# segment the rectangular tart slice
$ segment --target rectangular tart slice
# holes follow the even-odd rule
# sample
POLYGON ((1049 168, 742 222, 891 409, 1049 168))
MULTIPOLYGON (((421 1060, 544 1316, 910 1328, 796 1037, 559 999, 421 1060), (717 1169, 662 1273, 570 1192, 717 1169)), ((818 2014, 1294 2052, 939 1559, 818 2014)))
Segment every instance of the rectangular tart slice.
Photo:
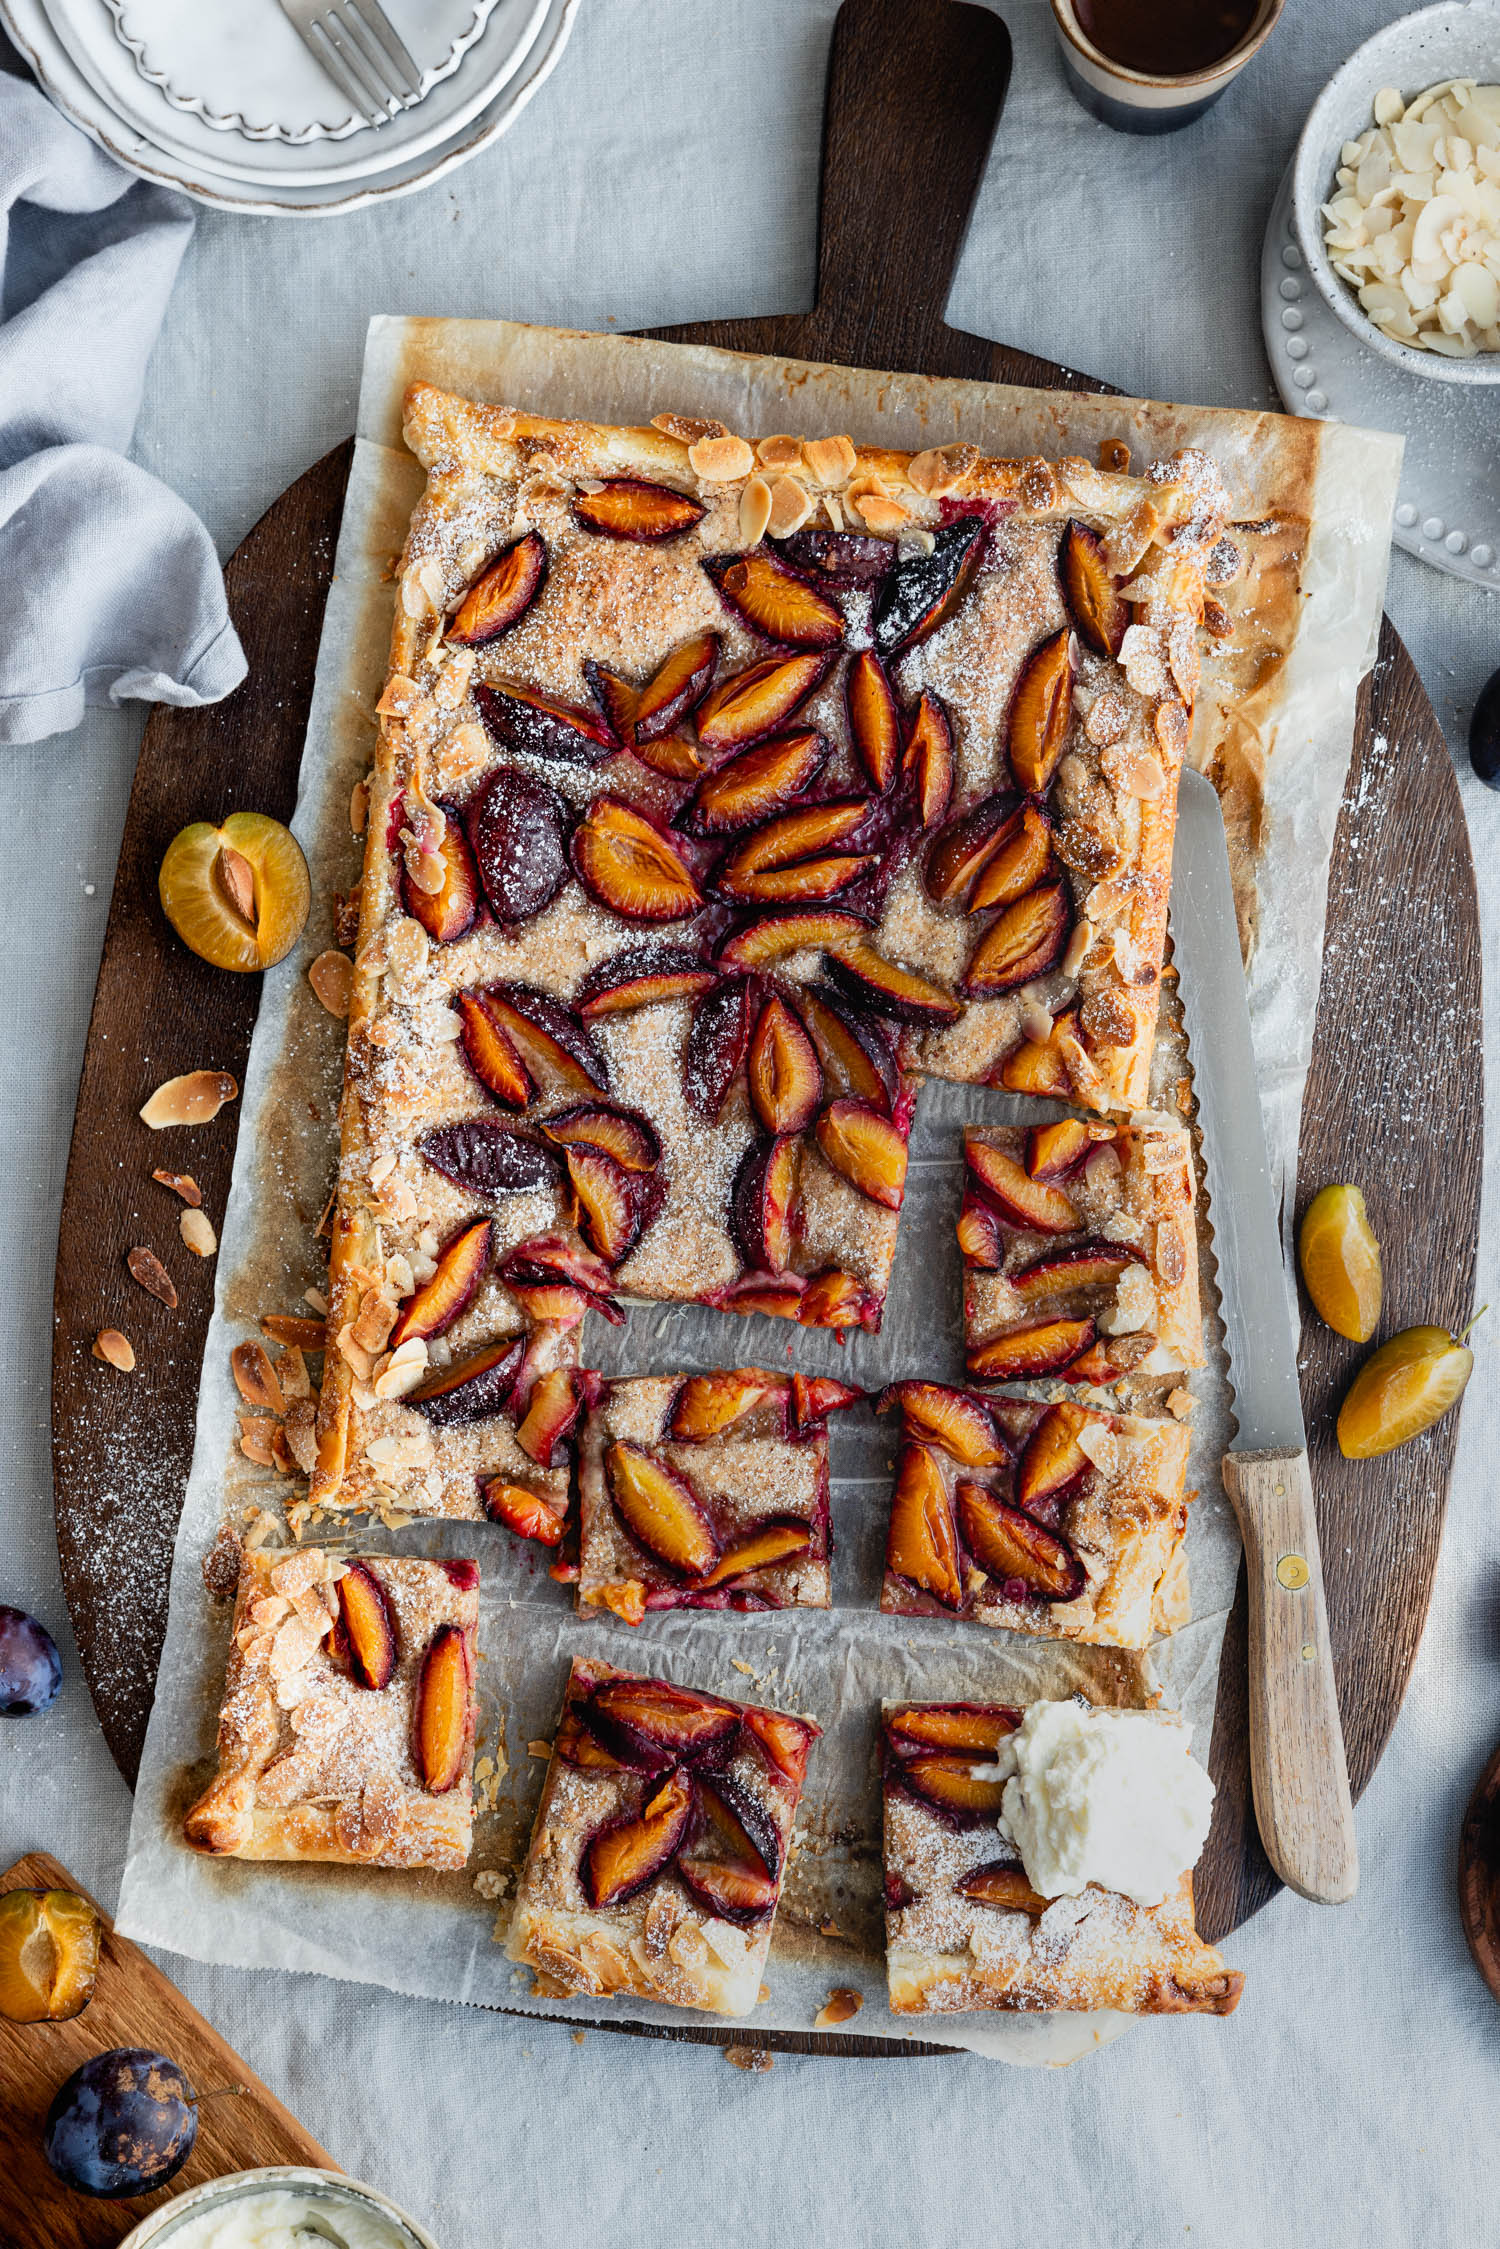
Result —
POLYGON ((242 1557, 217 1745, 218 1775, 185 1816, 185 1839, 203 1853, 252 1859, 330 1861, 385 1867, 462 1868, 471 1844, 478 1569, 476 1563, 373 1556, 347 1560, 307 1547, 294 1553, 246 1552, 242 1557))
POLYGON ((579 1607, 603 1606, 627 1623, 638 1624, 648 1611, 678 1608, 747 1610, 830 1605, 829 1480, 825 1416, 862 1394, 832 1380, 807 1381, 746 1367, 700 1375, 624 1379, 608 1383, 586 1421, 579 1447, 580 1523, 579 1607))
POLYGON ((1231 2013, 1244 1982, 1195 1931, 1190 1871, 1165 1901, 1149 1908, 1092 1883, 1078 1895, 1048 1899, 1032 1889, 1017 1849, 997 1829, 1003 1782, 984 1773, 1000 1743, 1022 1723, 1023 1711, 992 1704, 887 1704, 883 1708, 882 1745, 887 1966, 890 2008, 900 2014, 1110 2009, 1135 2013, 1231 2013))
POLYGON ((626 1673, 599 1661, 574 1659, 509 1929, 508 1955, 536 1970, 543 1990, 553 1996, 629 1994, 675 2006, 732 2015, 747 2015, 757 2003, 809 1748, 820 1729, 804 1719, 626 1673))
POLYGON ((954 1618, 1036 1636, 1143 1649, 1154 1633, 1175 1630, 1188 1619, 1185 1537, 1189 1496, 1184 1490, 1189 1431, 1176 1421, 1105 1413, 1070 1402, 1050 1404, 970 1393, 915 1379, 897 1383, 884 1392, 880 1409, 896 1408, 902 1423, 880 1608, 887 1613, 954 1618))
POLYGON ((957 1230, 964 1264, 965 1340, 969 1375, 985 1383, 1050 1377, 1095 1386, 1174 1373, 1203 1364, 1191 1147, 1187 1128, 1167 1117, 1145 1111, 1120 1124, 1070 1118, 1030 1128, 969 1128, 964 1133, 965 1193, 957 1230))

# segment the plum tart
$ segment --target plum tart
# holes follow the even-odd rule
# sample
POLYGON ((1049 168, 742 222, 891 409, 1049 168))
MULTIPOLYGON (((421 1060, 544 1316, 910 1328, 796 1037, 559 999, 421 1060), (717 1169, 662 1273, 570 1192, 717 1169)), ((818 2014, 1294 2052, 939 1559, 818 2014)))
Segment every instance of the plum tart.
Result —
POLYGON ((827 1414, 857 1401, 863 1393, 831 1379, 776 1375, 752 1366, 682 1377, 620 1379, 607 1384, 587 1418, 579 1448, 580 1526, 579 1607, 601 1606, 632 1626, 650 1612, 677 1608, 741 1610, 830 1606, 827 1414))
POLYGON ((1108 1385, 1175 1374, 1203 1363, 1191 1146, 1186 1128, 1167 1117, 1143 1111, 1122 1124, 1072 1117, 1027 1128, 967 1128, 964 1137, 964 1197, 957 1228, 964 1269, 965 1346, 970 1379, 989 1384, 1049 1378, 1072 1384, 1108 1385))
POLYGON ((259 1860, 339 1862, 384 1867, 462 1868, 471 1849, 478 1569, 474 1562, 374 1556, 344 1559, 312 1547, 292 1554, 249 1550, 242 1556, 217 1744, 218 1775, 185 1816, 185 1840, 202 1853, 259 1860))
POLYGON ((1184 1489, 1189 1431, 1175 1420, 1107 1413, 1067 1400, 1051 1404, 968 1392, 930 1382, 908 1379, 883 1392, 878 1410, 895 1410, 901 1422, 881 1606, 887 1614, 939 1616, 1049 1638, 1138 1649, 1189 1619, 1185 1538, 1189 1498, 1184 1489))
POLYGON ((820 1730, 805 1719, 627 1673, 599 1661, 574 1659, 509 1928, 508 1956, 536 1971, 540 1992, 555 1997, 627 1995, 737 2017, 757 2004, 810 1747, 820 1730))
POLYGON ((999 1746, 1022 1725, 1023 1710, 994 1704, 887 1703, 882 1712, 885 1913, 889 2004, 899 2014, 1110 2009, 1134 2013, 1231 2013, 1240 1999, 1244 1979, 1196 1934, 1190 1871, 1160 1904, 1145 1906, 1092 1882, 1077 1895, 1044 1896, 1032 1888, 1020 1851, 997 1826, 1005 1784, 995 1763, 999 1746))
POLYGON ((406 438, 429 475, 404 551, 368 814, 333 1240, 330 1376, 323 1389, 313 1503, 367 1504, 369 1440, 380 1489, 421 1510, 430 1469, 420 1431, 381 1412, 409 1379, 528 1323, 555 1328, 560 1361, 579 1319, 622 1295, 766 1312, 836 1329, 879 1326, 902 1203, 912 1105, 923 1072, 1127 1110, 1144 1100, 1162 961, 1177 780, 1196 692, 1204 569, 1226 517, 1223 482, 1206 456, 1182 452, 1141 478, 1076 461, 990 460, 961 443, 906 456, 833 437, 748 439, 668 412, 642 430, 545 420, 417 387, 407 396, 406 438))

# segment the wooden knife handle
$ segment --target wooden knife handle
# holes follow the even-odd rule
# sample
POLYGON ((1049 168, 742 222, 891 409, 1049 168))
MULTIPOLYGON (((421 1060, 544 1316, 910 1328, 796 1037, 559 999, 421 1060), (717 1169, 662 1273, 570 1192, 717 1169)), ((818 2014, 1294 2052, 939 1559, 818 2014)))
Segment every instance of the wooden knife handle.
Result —
POLYGON ((1315 1903, 1341 1903, 1353 1896, 1358 1884, 1357 1846, 1329 1636, 1309 1464, 1305 1450, 1229 1452, 1223 1463, 1224 1482, 1237 1510, 1245 1548, 1249 1591, 1249 1698, 1252 1781, 1258 1825, 1267 1856, 1284 1882, 1315 1903))

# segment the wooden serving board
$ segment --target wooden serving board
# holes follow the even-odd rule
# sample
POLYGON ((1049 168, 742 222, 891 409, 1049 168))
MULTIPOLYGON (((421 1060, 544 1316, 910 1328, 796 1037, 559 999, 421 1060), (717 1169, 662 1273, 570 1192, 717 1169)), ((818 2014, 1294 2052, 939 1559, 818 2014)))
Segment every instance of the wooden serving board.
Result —
MULTIPOLYGON (((250 660, 249 678, 231 699, 208 710, 157 709, 146 730, 124 834, 83 1073, 63 1205, 56 1284, 53 1419, 57 1526, 66 1592, 100 1722, 126 1779, 137 1770, 164 1628, 173 1535, 192 1450, 199 1358, 211 1300, 212 1270, 183 1275, 183 1304, 170 1314, 128 1281, 122 1261, 154 1154, 134 1112, 154 1085, 175 1071, 213 1065, 242 1076, 258 997, 256 982, 208 970, 172 938, 156 902, 156 872, 168 840, 185 819, 251 806, 285 816, 293 804, 322 610, 353 445, 342 445, 307 472, 265 515, 227 565, 230 606, 250 660), (88 1356, 93 1335, 107 1323, 127 1328, 138 1349, 154 1473, 121 1504, 117 1458, 118 1381, 88 1356), (127 1613, 110 1587, 131 1587, 127 1613)), ((1330 880, 1330 937, 1303 1117, 1299 1176, 1309 1191, 1332 1179, 1361 1181, 1386 1252, 1388 1326, 1469 1317, 1476 1256, 1483 1118, 1479 931, 1469 842, 1447 746, 1405 648, 1387 621, 1374 674, 1364 686, 1330 880)), ((1009 77, 1009 37, 995 15, 946 0, 846 0, 834 30, 825 131, 818 302, 809 314, 660 331, 674 339, 817 360, 1068 389, 1098 388, 1076 372, 946 327, 945 296, 1009 77)), ((1303 1391, 1352 1784, 1364 1788, 1395 1721, 1427 1611, 1456 1436, 1456 1416, 1385 1462, 1345 1464, 1333 1443, 1334 1409, 1360 1353, 1310 1318, 1302 1342, 1303 1391)), ((1218 1787, 1215 1823, 1197 1879, 1204 1932, 1220 1940, 1277 1889, 1256 1834, 1249 1789, 1244 1581, 1224 1646, 1211 1765, 1218 1787)), ((209 1209, 222 1210, 233 1154, 232 1110, 192 1150, 209 1209)))
MULTIPOLYGON (((21 2024, 0 2020, 0 2249, 110 2249, 147 2214, 175 2196, 216 2177, 266 2165, 340 2168, 137 1946, 118 1936, 101 1912, 104 1933, 95 1993, 84 2013, 66 2022, 21 2024), (42 2128, 53 2097, 68 2076, 95 2053, 126 2046, 150 2047, 176 2060, 197 2093, 240 2086, 238 2096, 203 2102, 194 2149, 176 2178, 153 2193, 123 2200, 96 2200, 69 2189, 50 2171, 42 2151, 42 2128)), ((18 1888, 82 1890, 61 1865, 43 1852, 19 1858, 0 1878, 0 1894, 18 1888)))

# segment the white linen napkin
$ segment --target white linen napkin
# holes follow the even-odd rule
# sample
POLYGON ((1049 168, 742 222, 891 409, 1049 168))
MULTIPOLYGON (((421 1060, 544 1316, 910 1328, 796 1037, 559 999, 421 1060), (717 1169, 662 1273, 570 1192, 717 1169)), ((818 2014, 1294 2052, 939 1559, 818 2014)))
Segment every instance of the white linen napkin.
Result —
POLYGON ((75 727, 88 703, 159 701, 186 706, 218 701, 245 677, 246 663, 228 614, 220 565, 206 529, 184 502, 123 454, 135 428, 146 365, 194 221, 187 199, 134 179, 61 115, 31 81, 6 73, 0 53, 0 587, 0 742, 27 743, 75 727))

